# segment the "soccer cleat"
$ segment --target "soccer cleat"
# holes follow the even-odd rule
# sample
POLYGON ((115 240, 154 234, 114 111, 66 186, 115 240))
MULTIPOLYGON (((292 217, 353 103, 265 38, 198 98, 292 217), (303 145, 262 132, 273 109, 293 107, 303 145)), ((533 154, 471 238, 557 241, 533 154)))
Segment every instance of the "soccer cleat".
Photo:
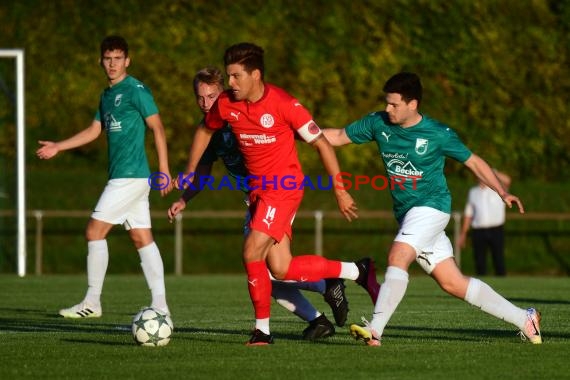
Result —
POLYGON ((527 339, 533 344, 542 344, 542 339, 540 329, 541 313, 533 308, 529 308, 526 310, 527 314, 527 319, 525 323, 524 331, 520 331, 521 339, 525 340, 527 339))
POLYGON ((335 329, 333 324, 328 320, 324 314, 321 315, 310 322, 308 327, 303 331, 303 339, 308 340, 314 340, 331 336, 335 334, 335 329))
POLYGON ((374 261, 370 258, 364 258, 360 260, 355 262, 359 270, 359 277, 355 280, 357 284, 364 288, 368 293, 371 298, 373 304, 375 304, 379 294, 380 286, 377 280, 375 270, 374 261))
POLYGON ((377 333, 370 325, 368 321, 362 316, 362 320, 365 326, 361 326, 353 323, 350 327, 350 332, 353 337, 357 340, 362 340, 366 345, 371 346, 381 346, 380 338, 377 333))
POLYGON ((101 306, 93 306, 83 302, 66 309, 61 309, 58 314, 66 318, 78 319, 83 318, 96 318, 101 317, 102 313, 101 306))
POLYGON ((273 337, 270 333, 269 335, 264 333, 260 330, 259 329, 255 329, 252 333, 250 340, 245 344, 248 346, 258 346, 272 344, 274 343, 273 338, 273 337))
POLYGON ((345 287, 344 280, 340 279, 326 279, 326 289, 324 295, 324 300, 328 303, 331 308, 337 326, 341 327, 345 325, 347 318, 348 310, 348 302, 345 293, 345 287))

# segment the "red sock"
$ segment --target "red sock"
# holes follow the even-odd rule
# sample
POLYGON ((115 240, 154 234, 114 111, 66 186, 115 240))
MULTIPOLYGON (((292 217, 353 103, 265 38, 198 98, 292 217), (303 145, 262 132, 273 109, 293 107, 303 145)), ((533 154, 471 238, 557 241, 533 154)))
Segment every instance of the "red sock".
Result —
POLYGON ((306 255, 302 256, 293 257, 284 280, 307 281, 309 282, 316 281, 327 278, 338 278, 341 271, 341 262, 337 261, 329 260, 323 257, 315 255, 306 255))
POLYGON ((255 318, 260 319, 269 318, 270 314, 271 298, 272 286, 267 267, 265 261, 258 261, 245 264, 248 280, 248 288, 255 312, 255 318))

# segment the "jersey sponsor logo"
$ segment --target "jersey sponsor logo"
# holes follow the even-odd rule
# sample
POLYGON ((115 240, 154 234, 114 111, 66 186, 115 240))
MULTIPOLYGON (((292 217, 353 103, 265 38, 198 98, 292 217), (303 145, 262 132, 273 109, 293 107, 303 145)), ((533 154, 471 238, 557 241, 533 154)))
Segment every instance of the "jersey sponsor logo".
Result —
POLYGON ((273 126, 275 122, 273 116, 270 114, 263 114, 260 119, 260 124, 265 128, 270 128, 273 126))
POLYGON ((417 138, 416 140, 415 151, 417 154, 422 155, 426 153, 428 148, 428 140, 423 138, 417 138))
POLYGON ((387 171, 392 175, 398 175, 404 177, 422 177, 423 171, 416 169, 413 164, 409 161, 405 162, 401 160, 397 159, 392 159, 386 163, 387 171))
POLYGON ((105 122, 105 126, 108 132, 119 132, 122 130, 121 121, 117 121, 111 113, 107 113, 104 117, 105 122))
POLYGON ((239 116, 241 113, 242 112, 233 113, 235 112, 230 112, 230 116, 233 116, 237 122, 238 119, 239 121, 239 116))
POLYGON ((386 138, 386 142, 388 142, 391 135, 392 134, 388 134, 385 132, 380 133, 386 138))
POLYGON ((268 229, 272 228, 271 227, 271 225, 275 220, 276 207, 268 206, 265 218, 262 220, 265 224, 266 223, 268 229))
POLYGON ((114 106, 117 107, 120 105, 122 100, 123 94, 117 94, 114 101, 114 106))
POLYGON ((403 160, 407 159, 408 155, 407 154, 395 153, 386 153, 382 152, 382 156, 386 159, 399 159, 403 160))
POLYGON ((250 146, 256 144, 260 144, 262 145, 267 144, 271 144, 275 142, 276 142, 276 137, 274 136, 263 134, 248 134, 242 133, 239 135, 241 144, 245 146, 250 146))

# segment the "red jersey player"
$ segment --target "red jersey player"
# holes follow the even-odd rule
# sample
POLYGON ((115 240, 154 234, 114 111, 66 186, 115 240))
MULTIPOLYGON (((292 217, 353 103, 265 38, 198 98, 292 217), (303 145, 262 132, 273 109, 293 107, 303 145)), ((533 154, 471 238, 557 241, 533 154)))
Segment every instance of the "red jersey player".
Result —
POLYGON ((204 124, 197 128, 190 152, 186 173, 193 173, 213 133, 229 122, 238 141, 249 173, 248 186, 251 190, 249 199, 251 216, 250 233, 244 240, 243 259, 248 279, 248 288, 255 312, 256 324, 248 345, 262 345, 274 343, 269 328, 271 297, 271 283, 268 268, 277 280, 315 281, 325 278, 342 278, 354 280, 367 290, 374 304, 379 288, 372 259, 367 258, 354 262, 344 262, 329 260, 317 255, 308 255, 292 257, 290 247, 292 232, 291 225, 303 196, 302 182, 304 177, 295 146, 295 134, 316 149, 328 174, 332 178, 334 191, 340 211, 349 221, 357 217, 355 203, 340 181, 340 169, 334 150, 307 110, 296 99, 280 88, 264 82, 264 52, 262 48, 250 43, 241 43, 229 47, 225 52, 224 61, 230 89, 220 95, 205 118, 204 124), (274 244, 278 249, 269 250, 274 244))

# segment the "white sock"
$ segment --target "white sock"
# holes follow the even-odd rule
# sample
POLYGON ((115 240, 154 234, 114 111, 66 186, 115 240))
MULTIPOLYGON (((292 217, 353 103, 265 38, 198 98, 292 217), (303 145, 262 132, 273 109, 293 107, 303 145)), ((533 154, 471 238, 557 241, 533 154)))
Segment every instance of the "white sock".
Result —
POLYGON ((297 285, 302 283, 295 282, 289 283, 291 282, 272 281, 272 295, 277 303, 289 311, 295 314, 305 321, 309 322, 321 315, 305 297, 301 293, 297 285))
POLYGON ((269 335, 270 334, 269 323, 269 318, 265 318, 261 319, 256 319, 256 322, 255 327, 260 330, 264 333, 269 335))
POLYGON ((523 330, 526 322, 526 310, 517 307, 493 290, 490 286, 476 278, 470 278, 465 298, 464 300, 472 305, 480 308, 487 313, 512 324, 523 330))
POLYGON ((151 307, 155 307, 163 311, 169 312, 166 301, 165 291, 164 272, 163 262, 158 248, 155 242, 139 249, 138 250, 141 261, 141 266, 148 286, 151 291, 152 300, 151 307))
POLYGON ((359 274, 360 273, 358 268, 354 262, 341 262, 341 271, 339 277, 340 278, 346 279, 355 280, 358 278, 359 274))
POLYGON ((100 299, 109 259, 108 248, 106 240, 100 240, 88 241, 87 269, 88 287, 84 301, 85 302, 92 306, 100 306, 100 299))
POLYGON ((389 266, 386 271, 384 283, 381 284, 379 295, 375 305, 373 317, 370 323, 373 329, 381 336, 382 336, 385 327, 401 301, 405 294, 409 280, 409 276, 407 272, 395 266, 389 266))

